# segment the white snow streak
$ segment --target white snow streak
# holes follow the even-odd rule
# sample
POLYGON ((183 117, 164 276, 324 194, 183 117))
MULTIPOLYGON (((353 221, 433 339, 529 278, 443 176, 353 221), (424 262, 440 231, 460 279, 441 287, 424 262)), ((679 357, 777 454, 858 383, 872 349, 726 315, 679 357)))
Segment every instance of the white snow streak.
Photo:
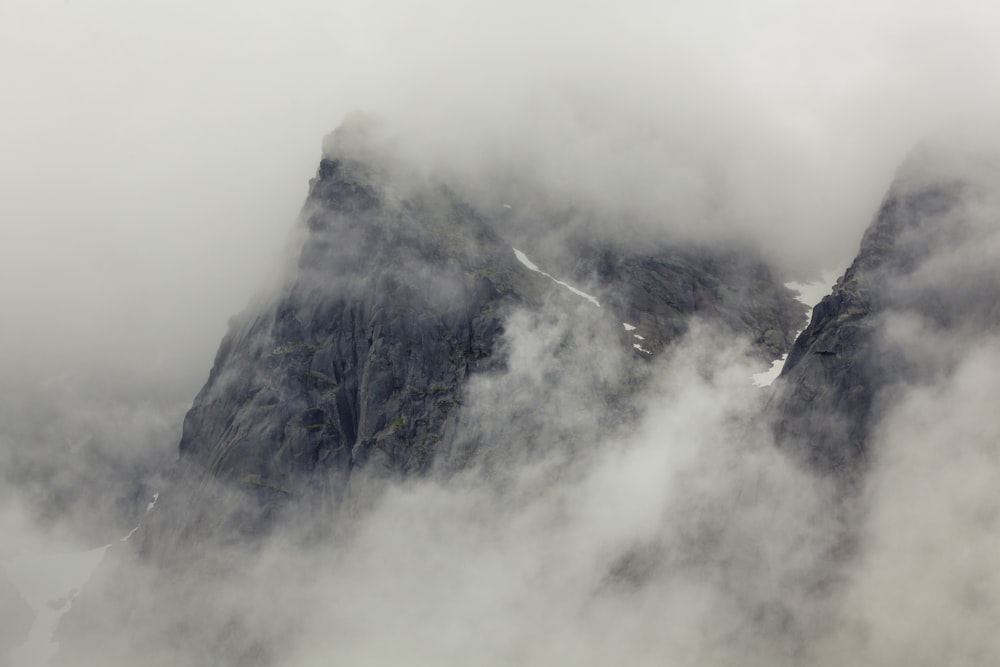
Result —
POLYGON ((518 261, 531 270, 537 272, 545 274, 543 275, 548 275, 541 271, 539 267, 530 261, 525 254, 516 248, 512 248, 518 261))
POLYGON ((519 262, 520 262, 529 269, 545 276, 579 296, 589 301, 599 308, 600 302, 594 297, 566 283, 555 278, 551 275, 541 270, 539 267, 529 260, 525 254, 516 248, 512 248, 519 262))

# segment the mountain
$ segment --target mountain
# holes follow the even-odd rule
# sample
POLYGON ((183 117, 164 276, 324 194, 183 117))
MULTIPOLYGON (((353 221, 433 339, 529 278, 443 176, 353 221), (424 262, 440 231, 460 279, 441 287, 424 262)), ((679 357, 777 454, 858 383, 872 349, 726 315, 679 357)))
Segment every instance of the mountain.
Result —
POLYGON ((671 356, 692 327, 740 340, 748 357, 763 365, 787 352, 804 318, 803 308, 775 272, 746 248, 597 242, 579 230, 567 229, 558 247, 518 234, 513 203, 490 209, 467 199, 433 175, 406 166, 379 142, 378 129, 357 121, 339 128, 328 140, 293 239, 302 244, 283 281, 232 320, 207 381, 186 416, 172 481, 133 538, 135 560, 115 553, 61 625, 59 635, 67 665, 94 651, 108 660, 121 645, 94 646, 90 638, 110 633, 119 623, 133 629, 115 640, 122 644, 163 643, 208 655, 213 664, 266 664, 272 639, 233 626, 203 582, 239 581, 245 555, 254 553, 268 536, 295 526, 300 545, 337 539, 394 484, 421 479, 447 480, 477 473, 488 484, 503 486, 516 461, 537 461, 553 475, 571 474, 607 437, 628 432, 646 409, 643 400, 656 359, 671 356), (219 627, 233 637, 220 642, 219 627))
MULTIPOLYGON (((545 252, 527 257, 497 232, 506 209, 490 214, 478 211, 445 185, 420 180, 374 148, 365 125, 341 127, 333 136, 311 186, 302 216, 305 239, 287 285, 274 296, 237 317, 221 345, 208 381, 185 418, 180 448, 182 488, 196 480, 188 493, 164 493, 161 513, 148 526, 145 549, 159 551, 164 542, 181 544, 232 530, 234 540, 259 534, 287 507, 325 523, 379 481, 465 468, 484 452, 484 431, 462 409, 469 378, 503 371, 505 322, 517 311, 573 317, 579 327, 618 345, 630 366, 643 365, 678 341, 695 317, 741 336, 767 361, 786 352, 802 316, 801 306, 766 265, 738 251, 668 247, 637 252, 623 248, 594 247, 582 239, 571 239, 570 280, 597 294, 597 298, 537 268, 545 252)), ((592 400, 605 429, 624 418, 639 372, 631 369, 620 377, 601 377, 592 400)), ((550 380, 557 391, 561 377, 550 380)))
POLYGON ((827 296, 815 306, 809 325, 796 340, 780 376, 775 402, 777 439, 800 458, 823 473, 832 473, 853 484, 859 482, 869 462, 871 438, 881 416, 905 387, 929 383, 952 370, 965 342, 1000 324, 1000 271, 990 255, 992 230, 991 177, 997 170, 988 160, 959 170, 952 155, 920 150, 904 164, 862 240, 858 255, 827 296))
POLYGON ((395 155, 376 127, 356 119, 330 135, 294 234, 296 249, 283 280, 232 320, 205 385, 185 417, 177 466, 131 542, 136 553, 114 550, 58 630, 62 664, 116 664, 141 655, 146 664, 311 664, 300 655, 334 656, 401 661, 410 646, 430 657, 471 642, 473 655, 523 655, 518 642, 555 638, 555 656, 571 655, 567 646, 620 632, 630 647, 636 626, 659 637, 661 611, 687 640, 692 630, 714 638, 696 649, 719 665, 752 653, 746 664, 804 664, 815 651, 855 644, 852 609, 842 608, 863 534, 863 511, 873 496, 865 486, 892 409, 912 387, 931 386, 955 370, 966 346, 994 328, 1000 319, 990 163, 960 168, 939 156, 918 154, 901 168, 851 264, 793 342, 806 314, 776 272, 747 248, 598 239, 561 210, 488 202, 395 155), (773 388, 753 388, 749 373, 787 352, 788 358, 773 388))

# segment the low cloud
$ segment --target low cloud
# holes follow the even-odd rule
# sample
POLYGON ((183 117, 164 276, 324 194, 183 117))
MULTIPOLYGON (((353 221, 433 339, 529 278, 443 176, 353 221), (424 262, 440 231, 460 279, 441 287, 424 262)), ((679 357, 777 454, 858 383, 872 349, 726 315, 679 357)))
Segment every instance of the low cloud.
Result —
MULTIPOLYGON (((116 588, 141 609, 138 635, 120 638, 123 664, 140 658, 150 664, 184 664, 210 654, 212 660, 235 659, 244 651, 292 665, 325 664, 332 656, 359 665, 404 659, 411 664, 546 664, 554 660, 599 665, 613 658, 640 664, 662 664, 663 659, 691 659, 703 664, 772 664, 798 656, 821 634, 820 621, 832 613, 820 591, 839 575, 834 553, 844 533, 829 487, 791 463, 773 444, 759 411, 766 395, 748 379, 757 366, 742 343, 702 325, 652 368, 626 361, 632 353, 612 331, 578 330, 580 319, 513 317, 506 335, 511 364, 506 372, 474 379, 467 393, 468 428, 483 439, 485 456, 464 472, 390 485, 376 503, 343 517, 335 538, 318 544, 302 537, 292 517, 257 553, 221 548, 208 561, 229 564, 205 580, 192 568, 161 590, 156 575, 118 563, 116 588), (600 429, 604 409, 593 397, 594 382, 614 383, 647 367, 653 388, 641 404, 639 421, 624 428, 600 429), (553 396, 545 377, 566 376, 566 392, 553 396), (598 365, 572 364, 596 357, 606 360, 598 365), (560 352, 537 353, 559 340, 560 352), (524 400, 506 400, 512 390, 524 400)), ((101 614, 85 606, 74 622, 91 638, 101 614)), ((87 642, 76 641, 69 659, 87 665, 87 642)), ((98 641, 95 662, 108 660, 107 644, 98 641)))
MULTIPOLYGON (((547 239, 553 218, 604 239, 751 243, 797 278, 849 260, 896 167, 919 141, 988 145, 1000 104, 987 82, 996 80, 996 4, 971 0, 930 8, 889 0, 818 7, 789 2, 599 3, 299 2, 236 8, 182 2, 154 9, 114 0, 58 7, 13 0, 0 5, 0 78, 4 83, 0 216, 0 300, 6 310, 0 337, 0 456, 4 543, 23 550, 95 547, 145 506, 163 463, 175 458, 181 415, 205 378, 228 318, 259 289, 279 279, 283 245, 321 152, 321 137, 355 108, 379 113, 398 136, 399 157, 447 181, 489 212, 511 205, 512 227, 547 239)), ((241 567, 247 578, 206 587, 221 617, 232 611, 284 652, 286 664, 313 665, 336 654, 346 662, 600 662, 733 664, 983 663, 998 651, 987 628, 996 615, 989 489, 995 488, 990 375, 998 360, 994 341, 942 338, 932 321, 895 314, 889 337, 947 346, 927 384, 901 388, 881 428, 856 552, 837 551, 847 510, 832 509, 831 490, 785 461, 756 422, 760 399, 740 343, 698 328, 677 354, 652 368, 658 379, 634 431, 608 429, 588 410, 588 384, 633 372, 617 353, 580 343, 554 357, 581 370, 550 411, 511 415, 546 389, 543 360, 573 335, 564 320, 513 319, 507 343, 522 366, 471 389, 497 451, 530 440, 557 453, 509 461, 504 483, 480 484, 486 465, 467 475, 394 487, 341 541, 300 550, 273 543, 241 567)), ((996 255, 994 204, 985 196, 968 244, 927 264, 908 289, 930 288, 958 269, 977 266, 989 287, 996 255)), ((125 646, 121 663, 184 664, 179 646, 125 646)), ((137 594, 159 592, 144 571, 131 580, 137 594)), ((174 620, 188 608, 166 597, 161 616, 174 620)), ((618 342, 597 327, 587 334, 611 347, 618 342)))
POLYGON ((999 471, 997 456, 998 428, 989 399, 998 388, 994 370, 1000 362, 1000 347, 994 336, 972 344, 956 369, 939 383, 909 388, 882 423, 875 451, 876 462, 867 484, 866 505, 870 508, 864 525, 862 546, 843 597, 843 629, 831 653, 835 659, 882 665, 981 664, 994 658, 1000 650, 994 630, 1000 609, 1000 581, 991 562, 997 547, 995 502, 999 471))

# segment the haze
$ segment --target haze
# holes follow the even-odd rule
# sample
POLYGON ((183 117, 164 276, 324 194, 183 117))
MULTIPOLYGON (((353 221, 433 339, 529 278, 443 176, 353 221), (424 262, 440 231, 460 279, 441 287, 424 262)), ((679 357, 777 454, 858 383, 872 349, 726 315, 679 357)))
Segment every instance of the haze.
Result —
MULTIPOLYGON (((993 143, 1000 104, 999 6, 994 2, 908 3, 897 0, 830 3, 762 1, 644 2, 328 2, 237 3, 3 0, 0 4, 0 389, 0 528, 7 534, 0 556, 48 543, 80 549, 114 540, 157 486, 156 471, 175 457, 183 413, 206 378, 228 318, 276 278, 326 134, 357 108, 384 117, 409 161, 460 179, 470 192, 529 183, 565 202, 595 208, 609 235, 623 226, 704 242, 736 240, 757 246, 789 279, 808 280, 849 262, 898 165, 919 145, 959 136, 973 146, 993 143)), ((906 664, 894 647, 908 640, 877 595, 903 595, 911 576, 947 570, 947 559, 922 551, 910 500, 922 496, 915 482, 882 470, 873 502, 874 551, 844 595, 843 608, 861 609, 816 652, 831 664, 850 652, 855 621, 874 637, 862 656, 872 664, 906 664), (897 550, 917 554, 897 568, 897 550)), ((467 545, 456 531, 442 541, 488 569, 495 547, 520 563, 545 553, 535 568, 560 568, 569 546, 620 546, 621 535, 581 514, 556 537, 517 524, 486 544, 467 545)), ((957 375, 936 391, 944 405, 970 406, 978 442, 993 434, 987 407, 974 402, 996 384, 975 371, 998 357, 995 342, 977 343, 957 375)), ((926 482, 941 465, 940 454, 908 427, 912 413, 927 413, 928 394, 917 392, 902 399, 886 426, 887 457, 906 457, 926 482)), ((957 641, 971 664, 996 648, 974 625, 957 623, 924 636, 923 652, 939 665, 957 641)), ((687 422, 680 431, 692 444, 727 439, 709 428, 754 400, 688 384, 689 402, 716 404, 695 435, 687 422)), ((370 532, 342 555, 345 571, 325 578, 326 591, 394 568, 393 560, 371 564, 362 557, 393 537, 370 532)), ((933 627, 934 608, 965 610, 954 582, 942 574, 929 581, 930 605, 913 607, 913 624, 933 627)), ((613 600, 542 647, 556 656, 620 611, 613 600)), ((676 598, 705 606, 684 631, 722 616, 741 628, 740 610, 719 609, 711 586, 676 598)), ((707 481, 772 467, 769 443, 760 440, 734 471, 711 459, 707 481)), ((426 586, 459 621, 469 608, 498 613, 469 587, 450 598, 429 575, 426 586)), ((807 515, 797 514, 792 534, 783 534, 760 568, 780 562, 812 535, 807 515)), ((603 462, 564 492, 587 498, 630 490, 607 481, 603 462)), ((799 502, 802 480, 783 469, 773 473, 775 517, 799 502)), ((392 527, 394 503, 408 507, 407 494, 450 508, 437 489, 420 487, 391 497, 371 528, 392 527)), ((963 576, 985 578, 991 542, 975 532, 963 576)), ((533 571, 497 584, 518 604, 537 601, 533 571)), ((553 613, 570 608, 581 590, 557 577, 548 589, 553 613)), ((635 503, 699 462, 700 454, 639 486, 635 503)), ((705 644, 670 639, 668 654, 724 661, 705 644)), ((582 646, 621 656, 633 629, 622 623, 606 642, 582 646)), ((995 477, 990 471, 967 490, 969 506, 986 506, 995 477)), ((676 424, 646 424, 635 456, 661 456, 646 441, 676 424)), ((956 542, 981 527, 977 515, 939 530, 956 542)), ((532 628, 507 615, 511 637, 530 645, 532 628)), ((684 509, 687 498, 649 500, 659 513, 684 509)), ((689 618, 662 600, 646 601, 669 618, 689 618)), ((957 477, 984 464, 974 456, 954 466, 957 477)), ((461 528, 480 524, 482 515, 452 517, 461 528)), ((298 662, 313 665, 312 647, 303 646, 298 662)), ((940 407, 944 430, 959 414, 940 407)), ((822 506, 822 489, 802 504, 822 506)), ((595 571, 585 560, 567 574, 595 571)), ((309 600, 314 609, 329 609, 327 600, 309 600)), ((735 534, 762 521, 754 514, 735 534)), ((668 386, 650 401, 672 396, 668 386)))

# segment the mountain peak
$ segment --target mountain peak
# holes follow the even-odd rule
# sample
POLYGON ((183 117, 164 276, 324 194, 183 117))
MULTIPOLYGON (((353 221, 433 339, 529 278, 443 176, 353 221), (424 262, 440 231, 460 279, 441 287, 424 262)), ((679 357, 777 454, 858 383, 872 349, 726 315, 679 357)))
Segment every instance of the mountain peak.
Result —
POLYGON ((1000 283, 1000 255, 995 240, 995 205, 984 201, 990 194, 983 181, 993 172, 986 157, 922 148, 914 152, 901 168, 861 242, 857 257, 827 296, 815 306, 810 323, 796 341, 779 379, 778 439, 820 470, 856 480, 868 464, 871 436, 884 407, 903 385, 919 384, 949 372, 968 333, 975 336, 1000 324, 1000 298, 995 287, 1000 283))

